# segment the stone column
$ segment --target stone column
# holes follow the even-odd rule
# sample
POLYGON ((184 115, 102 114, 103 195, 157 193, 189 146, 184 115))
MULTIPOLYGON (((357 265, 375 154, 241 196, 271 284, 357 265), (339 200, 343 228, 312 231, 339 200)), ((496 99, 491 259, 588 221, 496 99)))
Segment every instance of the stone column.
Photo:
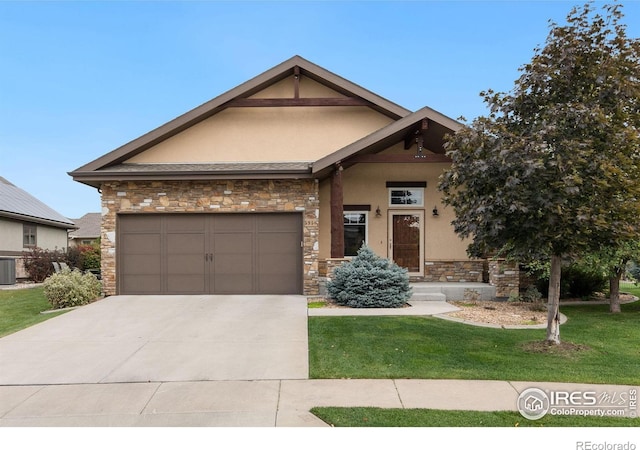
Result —
POLYGON ((496 287, 496 299, 506 300, 512 295, 519 295, 519 267, 517 262, 512 262, 501 259, 492 259, 488 261, 489 267, 489 283, 496 287))

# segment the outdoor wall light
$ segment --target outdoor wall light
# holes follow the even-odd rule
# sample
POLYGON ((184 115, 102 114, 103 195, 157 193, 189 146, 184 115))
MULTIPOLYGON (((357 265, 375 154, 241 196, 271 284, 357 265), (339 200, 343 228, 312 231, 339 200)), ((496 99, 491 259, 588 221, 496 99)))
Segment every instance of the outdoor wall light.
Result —
POLYGON ((378 206, 375 212, 376 213, 376 217, 378 217, 378 218, 382 216, 381 211, 379 206, 378 206))
POLYGON ((432 213, 434 217, 439 216, 439 212, 438 211, 437 206, 433 206, 435 207, 433 208, 432 213))

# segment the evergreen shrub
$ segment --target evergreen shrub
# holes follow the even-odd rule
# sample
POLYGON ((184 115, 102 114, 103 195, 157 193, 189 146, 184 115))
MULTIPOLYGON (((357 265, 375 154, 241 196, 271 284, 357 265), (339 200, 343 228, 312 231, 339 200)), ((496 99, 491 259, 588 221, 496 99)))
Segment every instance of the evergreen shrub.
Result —
POLYGON ((338 304, 355 308, 369 308, 380 307, 387 308, 400 307, 406 304, 412 294, 409 282, 408 271, 389 260, 378 256, 367 246, 363 246, 352 261, 346 263, 335 269, 333 280, 326 285, 330 297, 338 304))

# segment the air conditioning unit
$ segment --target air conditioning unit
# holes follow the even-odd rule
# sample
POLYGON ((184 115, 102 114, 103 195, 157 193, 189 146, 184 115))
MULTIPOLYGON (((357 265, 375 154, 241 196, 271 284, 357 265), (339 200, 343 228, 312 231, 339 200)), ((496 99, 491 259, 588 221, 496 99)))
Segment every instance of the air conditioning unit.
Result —
POLYGON ((15 259, 11 258, 0 258, 0 285, 12 285, 16 283, 16 263, 15 259))

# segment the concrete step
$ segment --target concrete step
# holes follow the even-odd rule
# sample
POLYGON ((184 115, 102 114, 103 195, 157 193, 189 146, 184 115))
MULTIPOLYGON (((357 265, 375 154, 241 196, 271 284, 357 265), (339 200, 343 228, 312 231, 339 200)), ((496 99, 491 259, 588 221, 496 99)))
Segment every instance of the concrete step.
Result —
POLYGON ((409 303, 420 301, 441 301, 445 302, 447 299, 446 295, 442 293, 415 293, 415 291, 409 301, 409 303))
POLYGON ((439 285, 433 285, 433 286, 421 284, 413 283, 410 284, 414 293, 426 294, 431 293, 441 293, 443 288, 439 285))
POLYGON ((412 282, 411 285, 413 292, 412 300, 417 301, 425 301, 428 297, 430 301, 464 300, 464 295, 466 290, 473 290, 478 292, 481 300, 491 300, 495 299, 495 287, 485 283, 480 283, 462 282, 458 283, 452 282, 412 282), (444 295, 444 299, 438 294, 444 295))

